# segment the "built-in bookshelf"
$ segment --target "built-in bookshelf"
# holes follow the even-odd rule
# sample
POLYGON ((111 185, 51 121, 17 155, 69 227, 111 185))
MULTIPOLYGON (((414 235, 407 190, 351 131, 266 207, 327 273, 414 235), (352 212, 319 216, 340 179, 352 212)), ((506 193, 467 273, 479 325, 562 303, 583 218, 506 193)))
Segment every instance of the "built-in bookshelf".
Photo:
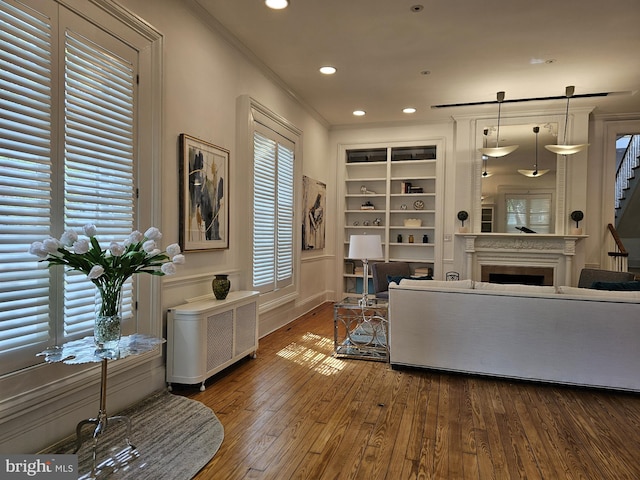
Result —
POLYGON ((349 242, 350 236, 362 234, 379 235, 383 248, 383 258, 368 260, 373 261, 400 261, 412 263, 413 271, 420 275, 437 269, 436 249, 439 236, 438 191, 439 187, 438 170, 443 150, 440 139, 409 145, 405 143, 380 147, 358 146, 344 148, 344 215, 343 290, 345 294, 361 293, 363 280, 362 265, 358 260, 348 259, 349 242))

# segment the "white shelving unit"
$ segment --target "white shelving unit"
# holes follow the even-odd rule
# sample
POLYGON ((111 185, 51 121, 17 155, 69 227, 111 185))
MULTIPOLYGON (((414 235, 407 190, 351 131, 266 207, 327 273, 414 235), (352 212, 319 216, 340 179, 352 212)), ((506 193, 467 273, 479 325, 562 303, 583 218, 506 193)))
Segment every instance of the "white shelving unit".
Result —
MULTIPOLYGON (((444 151, 441 139, 416 142, 391 144, 383 146, 358 145, 344 146, 344 222, 343 235, 344 245, 343 294, 360 293, 362 274, 351 273, 347 259, 349 239, 352 234, 378 234, 381 238, 384 258, 369 260, 402 261, 438 270, 439 262, 436 253, 441 249, 438 240, 440 235, 439 220, 440 203, 439 192, 442 175, 439 171, 443 161, 441 157, 444 151), (362 209, 362 205, 372 205, 374 209, 362 209)), ((362 262, 354 261, 356 269, 362 262)))

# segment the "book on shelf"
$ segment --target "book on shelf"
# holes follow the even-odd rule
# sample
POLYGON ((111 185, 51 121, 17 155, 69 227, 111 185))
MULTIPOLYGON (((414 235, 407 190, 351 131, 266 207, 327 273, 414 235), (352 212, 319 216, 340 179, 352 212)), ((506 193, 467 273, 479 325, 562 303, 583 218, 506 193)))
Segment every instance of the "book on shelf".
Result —
POLYGON ((423 187, 410 186, 409 193, 423 193, 423 187))
POLYGON ((405 194, 410 193, 412 186, 413 185, 409 182, 404 181, 402 182, 401 183, 401 192, 399 193, 405 194))

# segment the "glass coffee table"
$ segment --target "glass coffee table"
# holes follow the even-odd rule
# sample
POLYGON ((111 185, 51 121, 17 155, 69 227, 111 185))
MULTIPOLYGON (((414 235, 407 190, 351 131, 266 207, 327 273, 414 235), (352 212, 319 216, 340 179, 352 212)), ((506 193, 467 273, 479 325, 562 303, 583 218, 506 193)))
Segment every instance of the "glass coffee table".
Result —
POLYGON ((362 301, 362 297, 348 297, 334 304, 334 353, 335 357, 353 358, 389 362, 388 329, 388 301, 384 299, 368 299, 365 306, 362 301))

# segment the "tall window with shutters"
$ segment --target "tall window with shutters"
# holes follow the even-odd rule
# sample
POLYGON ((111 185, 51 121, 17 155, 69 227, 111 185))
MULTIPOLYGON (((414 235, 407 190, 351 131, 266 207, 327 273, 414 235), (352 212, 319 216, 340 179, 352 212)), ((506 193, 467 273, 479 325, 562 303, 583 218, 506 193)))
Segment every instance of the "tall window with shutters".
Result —
MULTIPOLYGON (((48 346, 92 334, 96 293, 93 284, 82 274, 64 272, 62 268, 49 269, 28 252, 31 242, 50 236, 58 238, 67 229, 80 230, 85 223, 96 223, 101 243, 126 237, 133 229, 136 195, 134 171, 136 127, 136 52, 122 42, 90 25, 87 21, 49 0, 33 3, 34 9, 10 0, 0 0, 0 132, 0 197, 0 375, 40 362, 33 355, 48 346)), ((133 309, 133 285, 131 281, 126 287, 123 314, 131 317, 133 309)))
POLYGON ((262 293, 278 291, 293 283, 294 243, 294 143, 266 127, 258 124, 254 131, 254 149, 253 244, 253 288, 262 293))
POLYGON ((519 233, 518 227, 526 227, 538 233, 551 233, 552 221, 552 195, 549 193, 518 193, 518 194, 505 194, 506 218, 506 232, 511 233, 519 233))

